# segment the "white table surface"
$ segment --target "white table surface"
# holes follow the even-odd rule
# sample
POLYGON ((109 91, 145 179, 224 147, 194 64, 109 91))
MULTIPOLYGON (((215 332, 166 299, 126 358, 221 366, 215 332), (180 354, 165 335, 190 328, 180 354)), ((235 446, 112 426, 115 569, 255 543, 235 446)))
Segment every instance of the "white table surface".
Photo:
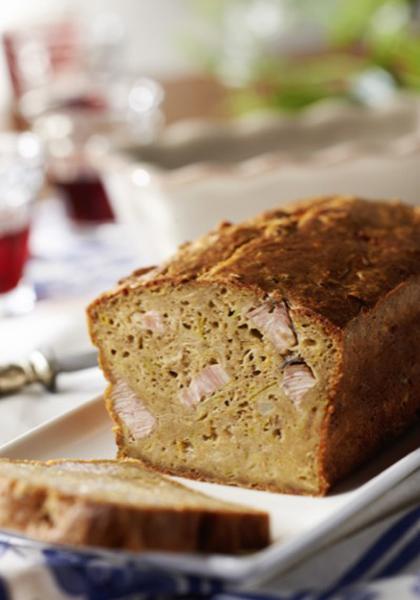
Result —
MULTIPOLYGON (((71 352, 79 350, 86 350, 90 345, 87 333, 84 310, 89 298, 68 301, 43 301, 38 303, 32 313, 19 317, 0 319, 0 362, 5 363, 25 356, 33 349, 46 345, 52 347, 55 352, 71 352)), ((14 396, 0 397, 0 446, 36 426, 101 393, 106 385, 100 370, 96 368, 76 373, 63 375, 58 378, 58 390, 55 394, 47 392, 40 386, 35 385, 14 396)))

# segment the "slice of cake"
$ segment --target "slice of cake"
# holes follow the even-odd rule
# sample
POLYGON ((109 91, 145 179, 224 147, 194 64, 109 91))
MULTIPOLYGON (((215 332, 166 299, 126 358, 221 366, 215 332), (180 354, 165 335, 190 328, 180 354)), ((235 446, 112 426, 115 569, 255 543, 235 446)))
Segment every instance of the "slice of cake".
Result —
POLYGON ((217 500, 188 488, 146 469, 137 460, 112 461, 86 461, 64 460, 44 462, 0 460, 0 527, 19 532, 42 541, 123 549, 133 551, 152 550, 232 553, 259 549, 269 544, 269 519, 266 513, 217 500))
POLYGON ((213 481, 292 493, 323 494, 335 482, 375 453, 385 442, 412 424, 420 410, 420 210, 400 203, 369 202, 349 197, 330 197, 276 210, 239 225, 225 223, 202 239, 182 247, 176 256, 160 268, 139 271, 91 304, 88 310, 92 338, 100 351, 100 362, 110 383, 106 402, 113 418, 120 456, 136 457, 160 471, 213 481))

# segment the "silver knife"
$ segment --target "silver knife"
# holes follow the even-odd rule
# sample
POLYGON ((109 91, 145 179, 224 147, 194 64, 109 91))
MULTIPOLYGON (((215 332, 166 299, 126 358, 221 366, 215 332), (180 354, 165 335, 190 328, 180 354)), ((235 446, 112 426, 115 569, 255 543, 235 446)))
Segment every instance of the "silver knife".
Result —
POLYGON ((98 361, 97 352, 93 350, 70 355, 58 356, 50 350, 35 350, 24 360, 0 366, 0 395, 5 395, 15 393, 34 383, 41 383, 44 387, 50 391, 55 391, 57 377, 60 373, 73 372, 94 367, 98 365, 98 361))

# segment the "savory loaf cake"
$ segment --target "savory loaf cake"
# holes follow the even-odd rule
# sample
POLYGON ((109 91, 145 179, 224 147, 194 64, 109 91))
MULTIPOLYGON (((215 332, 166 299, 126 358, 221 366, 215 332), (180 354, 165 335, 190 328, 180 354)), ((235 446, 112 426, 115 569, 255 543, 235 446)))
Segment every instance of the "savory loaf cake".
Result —
POLYGON ((238 225, 226 223, 196 242, 184 245, 174 258, 159 268, 138 271, 92 303, 88 310, 92 338, 100 351, 100 362, 110 383, 106 403, 114 420, 120 457, 132 456, 164 472, 230 484, 304 494, 325 494, 329 487, 377 451, 385 442, 412 424, 420 410, 420 210, 400 203, 370 202, 351 197, 326 197, 275 210, 238 225))
POLYGON ((231 553, 262 548, 269 543, 269 519, 266 513, 217 500, 197 492, 146 469, 137 460, 116 461, 109 460, 93 461, 62 460, 43 462, 0 459, 0 527, 20 532, 43 541, 69 544, 116 548, 132 551, 148 550, 216 552, 231 553))

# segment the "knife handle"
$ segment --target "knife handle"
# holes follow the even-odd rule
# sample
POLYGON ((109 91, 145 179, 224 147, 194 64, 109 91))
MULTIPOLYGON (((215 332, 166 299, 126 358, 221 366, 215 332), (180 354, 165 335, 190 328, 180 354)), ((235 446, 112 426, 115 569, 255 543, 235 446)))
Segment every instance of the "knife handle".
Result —
POLYGON ((0 366, 0 395, 4 395, 14 393, 20 391, 28 385, 38 382, 52 392, 55 388, 56 374, 52 365, 46 356, 40 350, 34 350, 26 361, 9 364, 4 366, 0 366))

